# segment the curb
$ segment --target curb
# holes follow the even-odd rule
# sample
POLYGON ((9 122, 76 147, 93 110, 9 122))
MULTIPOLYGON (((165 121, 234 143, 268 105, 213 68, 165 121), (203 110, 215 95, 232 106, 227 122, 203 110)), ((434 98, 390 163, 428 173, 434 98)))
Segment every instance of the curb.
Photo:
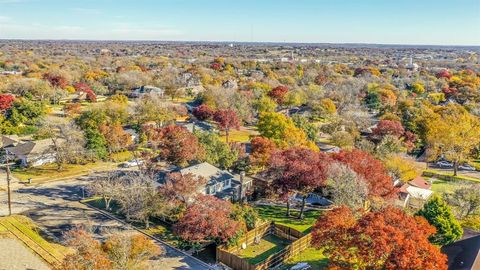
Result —
POLYGON ((79 202, 87 207, 91 208, 105 216, 109 218, 117 221, 123 224, 127 227, 136 231, 152 239, 153 240, 157 241, 169 248, 186 256, 193 260, 207 269, 209 269, 214 270, 215 268, 204 262, 195 257, 192 256, 184 251, 181 250, 158 238, 151 235, 139 229, 123 220, 118 218, 111 214, 103 210, 93 206, 87 204, 81 201, 79 201, 79 202))

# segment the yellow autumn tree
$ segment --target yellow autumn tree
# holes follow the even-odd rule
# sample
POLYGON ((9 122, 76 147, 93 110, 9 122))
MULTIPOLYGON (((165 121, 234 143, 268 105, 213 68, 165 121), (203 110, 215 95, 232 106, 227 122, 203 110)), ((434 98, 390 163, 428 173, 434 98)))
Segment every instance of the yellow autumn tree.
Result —
POLYGON ((454 163, 454 175, 457 175, 457 171, 459 164, 468 160, 473 149, 480 144, 480 119, 466 111, 462 106, 451 104, 438 110, 439 117, 427 123, 427 151, 428 157, 432 160, 442 156, 454 163))
POLYGON ((396 155, 390 157, 385 161, 385 165, 388 171, 395 176, 395 178, 403 182, 407 182, 415 178, 420 175, 422 169, 420 165, 417 164, 414 160, 400 156, 396 155))
POLYGON ((273 112, 265 112, 260 114, 259 120, 257 125, 260 135, 273 141, 279 147, 285 149, 291 147, 305 147, 314 150, 318 151, 318 147, 312 142, 308 140, 306 134, 300 129, 296 127, 292 119, 282 114, 273 112))

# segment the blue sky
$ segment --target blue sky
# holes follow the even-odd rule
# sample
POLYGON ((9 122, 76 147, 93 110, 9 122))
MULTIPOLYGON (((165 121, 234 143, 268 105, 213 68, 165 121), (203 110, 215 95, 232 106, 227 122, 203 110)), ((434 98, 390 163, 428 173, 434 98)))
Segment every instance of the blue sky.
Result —
POLYGON ((480 45, 480 0, 222 0, 139 0, 133 1, 115 0, 0 0, 0 38, 43 39, 164 40, 229 41, 313 42, 346 43, 419 44, 452 45, 480 45))

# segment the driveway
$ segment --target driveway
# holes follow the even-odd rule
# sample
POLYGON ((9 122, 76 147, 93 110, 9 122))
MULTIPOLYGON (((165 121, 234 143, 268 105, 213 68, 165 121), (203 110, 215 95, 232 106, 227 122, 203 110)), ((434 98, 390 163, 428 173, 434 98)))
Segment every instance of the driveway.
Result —
MULTIPOLYGON (((15 214, 22 214, 28 216, 38 225, 53 239, 61 241, 64 233, 70 229, 74 228, 79 225, 84 225, 91 229, 97 239, 103 239, 110 233, 115 231, 136 232, 118 221, 109 218, 93 209, 86 206, 78 202, 82 196, 82 187, 88 183, 88 178, 85 177, 81 179, 75 179, 67 181, 46 183, 40 186, 21 187, 13 190, 12 195, 12 212, 15 214)), ((154 269, 209 269, 206 266, 197 260, 178 251, 156 240, 156 244, 162 247, 165 253, 151 262, 154 269)), ((6 203, 7 199, 6 192, 0 190, 0 215, 6 215, 8 210, 6 203)))

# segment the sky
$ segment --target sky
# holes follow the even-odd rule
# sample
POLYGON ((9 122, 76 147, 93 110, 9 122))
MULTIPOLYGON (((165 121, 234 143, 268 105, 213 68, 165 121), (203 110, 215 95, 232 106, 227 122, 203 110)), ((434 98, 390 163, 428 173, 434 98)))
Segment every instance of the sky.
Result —
POLYGON ((210 41, 276 42, 349 43, 405 44, 438 45, 480 45, 480 0, 155 0, 0 0, 0 39, 69 39, 92 40, 147 40, 210 41))

